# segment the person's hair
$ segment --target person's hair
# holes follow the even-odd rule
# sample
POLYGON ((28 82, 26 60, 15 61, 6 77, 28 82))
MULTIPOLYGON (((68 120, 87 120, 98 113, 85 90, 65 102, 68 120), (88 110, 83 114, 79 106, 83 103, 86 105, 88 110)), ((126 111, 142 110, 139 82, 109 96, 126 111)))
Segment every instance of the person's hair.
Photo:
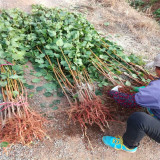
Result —
POLYGON ((156 69, 160 70, 160 67, 156 66, 156 69))

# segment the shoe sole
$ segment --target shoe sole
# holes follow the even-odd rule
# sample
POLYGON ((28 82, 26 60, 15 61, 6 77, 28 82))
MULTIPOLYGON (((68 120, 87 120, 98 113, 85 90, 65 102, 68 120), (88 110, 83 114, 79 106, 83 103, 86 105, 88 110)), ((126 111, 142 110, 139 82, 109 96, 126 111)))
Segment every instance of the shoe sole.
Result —
MULTIPOLYGON (((124 151, 126 152, 131 153, 135 153, 136 151, 131 152, 129 151, 124 151)), ((125 150, 121 150, 123 151, 125 150)))

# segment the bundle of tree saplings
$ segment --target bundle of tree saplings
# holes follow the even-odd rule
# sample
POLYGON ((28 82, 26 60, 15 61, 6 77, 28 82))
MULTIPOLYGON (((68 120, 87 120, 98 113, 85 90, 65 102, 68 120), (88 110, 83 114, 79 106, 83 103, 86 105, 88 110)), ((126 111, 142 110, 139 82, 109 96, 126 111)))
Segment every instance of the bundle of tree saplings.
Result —
POLYGON ((6 64, 1 64, 1 77, 0 82, 2 87, 1 90, 3 97, 3 103, 0 104, 0 113, 1 119, 0 126, 1 124, 0 137, 0 142, 17 143, 27 144, 29 143, 36 139, 43 140, 46 135, 46 131, 44 126, 46 122, 46 121, 42 116, 31 109, 28 103, 27 94, 26 90, 20 78, 12 68, 13 67, 9 66, 5 63, 6 64))
MULTIPOLYGON (((82 129, 85 135, 87 136, 86 133, 87 125, 91 126, 95 124, 99 126, 102 131, 104 131, 104 127, 108 126, 108 121, 114 121, 114 117, 112 116, 108 107, 103 104, 101 100, 95 93, 95 88, 93 83, 88 74, 86 69, 84 68, 82 72, 80 73, 76 71, 71 69, 71 62, 70 62, 62 51, 63 56, 66 61, 68 66, 70 70, 69 71, 73 78, 73 82, 71 84, 67 78, 67 77, 64 73, 57 59, 58 66, 57 66, 51 62, 51 60, 47 54, 46 58, 48 61, 58 82, 67 98, 70 105, 70 109, 68 111, 69 117, 74 123, 78 122, 82 129)), ((38 50, 42 53, 40 49, 38 50)))

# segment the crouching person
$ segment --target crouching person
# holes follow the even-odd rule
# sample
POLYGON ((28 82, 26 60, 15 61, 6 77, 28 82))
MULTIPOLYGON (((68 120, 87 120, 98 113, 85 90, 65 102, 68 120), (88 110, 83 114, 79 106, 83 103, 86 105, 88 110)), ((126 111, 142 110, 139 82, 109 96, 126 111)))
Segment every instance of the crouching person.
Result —
POLYGON ((128 118, 126 131, 123 136, 118 138, 110 136, 104 136, 102 139, 105 145, 109 146, 118 150, 121 150, 133 153, 134 151, 135 153, 141 141, 145 135, 149 136, 152 139, 159 143, 160 143, 160 53, 155 59, 153 64, 155 68, 156 73, 159 78, 159 79, 150 82, 150 83, 147 87, 143 87, 135 88, 133 89, 138 91, 137 93, 132 95, 121 93, 118 90, 119 86, 114 87, 109 93, 110 96, 114 98, 115 101, 120 105, 124 107, 144 107, 148 109, 149 114, 142 112, 136 112, 134 113, 128 118))

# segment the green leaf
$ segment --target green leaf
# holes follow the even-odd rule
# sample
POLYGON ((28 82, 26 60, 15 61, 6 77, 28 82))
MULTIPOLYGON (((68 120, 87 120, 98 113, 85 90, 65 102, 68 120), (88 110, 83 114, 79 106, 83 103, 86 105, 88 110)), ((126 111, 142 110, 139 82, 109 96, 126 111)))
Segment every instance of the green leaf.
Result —
POLYGON ((52 95, 53 94, 49 92, 45 92, 43 95, 47 97, 51 97, 52 95))
POLYGON ((34 72, 34 70, 30 70, 30 72, 34 72))
POLYGON ((104 24, 105 26, 109 26, 110 23, 109 22, 105 22, 104 24))
POLYGON ((118 75, 121 75, 122 73, 122 72, 118 70, 119 71, 116 71, 117 76, 118 75))
POLYGON ((131 83, 128 81, 127 80, 125 84, 128 86, 131 86, 131 83))
POLYGON ((0 65, 5 64, 7 63, 4 61, 5 60, 0 59, 0 65))
POLYGON ((34 92, 30 92, 28 96, 30 98, 32 98, 34 96, 34 92))
POLYGON ((15 96, 19 95, 19 92, 17 91, 13 91, 13 95, 15 96))
POLYGON ((23 60, 25 53, 25 51, 19 51, 13 54, 12 55, 13 59, 16 60, 23 60))
POLYGON ((0 81, 0 87, 5 87, 7 85, 7 81, 0 81))
POLYGON ((9 78, 14 79, 19 79, 21 77, 19 76, 15 74, 15 75, 10 76, 9 78))
POLYGON ((100 88, 103 87, 103 86, 100 82, 98 85, 100 88))
POLYGON ((42 86, 46 89, 47 92, 53 92, 53 90, 56 90, 57 86, 55 83, 47 83, 42 86))
POLYGON ((78 94, 74 94, 73 97, 74 99, 78 98, 78 94))
POLYGON ((7 73, 3 73, 1 74, 0 75, 1 79, 4 80, 8 77, 6 74, 7 73))
POLYGON ((64 94, 61 92, 57 92, 57 96, 60 97, 64 97, 64 94))
POLYGON ((30 89, 34 89, 34 85, 26 85, 26 88, 30 89))
POLYGON ((102 96, 103 95, 101 91, 97 89, 95 92, 96 95, 98 96, 102 96))
MULTIPOLYGON (((102 84, 104 86, 108 86, 108 82, 103 81, 102 84)), ((114 79, 114 76, 113 77, 114 79)), ((117 77, 116 76, 116 78, 117 78, 117 77)))
POLYGON ((138 78, 136 74, 132 74, 133 79, 134 78, 138 78))
POLYGON ((106 60, 108 60, 109 57, 106 55, 100 55, 99 58, 106 60))
POLYGON ((45 57, 45 53, 44 55, 43 53, 38 56, 42 58, 45 57))
POLYGON ((41 81, 40 79, 32 79, 33 84, 34 83, 37 83, 41 81))
POLYGON ((43 90, 45 88, 42 86, 40 86, 36 88, 37 93, 38 92, 43 90))
POLYGON ((12 69, 16 71, 16 73, 21 74, 23 74, 23 68, 19 63, 18 65, 14 65, 13 64, 12 69))
POLYGON ((52 81, 53 79, 52 75, 48 74, 44 77, 44 78, 49 81, 52 81))
POLYGON ((42 59, 35 59, 35 62, 42 64, 44 63, 44 60, 42 59))
POLYGON ((43 109, 44 107, 45 109, 46 105, 45 103, 41 103, 40 105, 43 109))
POLYGON ((49 107, 53 107, 54 105, 55 104, 50 104, 49 107))
POLYGON ((52 103, 55 105, 60 104, 60 100, 54 100, 52 103))
POLYGON ((61 61, 61 63, 64 67, 68 67, 68 65, 66 61, 61 61))
POLYGON ((65 43, 63 47, 65 48, 69 48, 69 49, 73 47, 73 45, 69 43, 65 43))
POLYGON ((47 49, 51 49, 51 45, 48 44, 44 47, 47 49))
POLYGON ((126 57, 123 59, 127 62, 130 62, 130 59, 127 57, 126 57))
POLYGON ((38 72, 34 74, 36 77, 41 77, 43 74, 40 72, 38 72))
POLYGON ((6 57, 5 53, 1 48, 0 51, 0 56, 1 58, 5 58, 6 57))
POLYGON ((54 54, 52 50, 45 50, 45 53, 50 56, 53 57, 54 57, 54 54))
POLYGON ((51 109, 56 110, 59 108, 56 106, 51 109))
POLYGON ((58 41, 57 39, 56 45, 60 47, 63 46, 63 41, 64 40, 60 39, 58 41))
POLYGON ((0 143, 0 147, 4 148, 2 147, 6 147, 10 144, 7 142, 2 142, 0 143))
POLYGON ((56 31, 50 30, 48 30, 48 32, 50 36, 51 37, 55 37, 56 35, 56 31))
POLYGON ((29 68, 29 66, 27 65, 25 65, 25 68, 29 68))
POLYGON ((83 59, 76 59, 75 62, 75 64, 79 65, 83 65, 82 60, 83 59))

